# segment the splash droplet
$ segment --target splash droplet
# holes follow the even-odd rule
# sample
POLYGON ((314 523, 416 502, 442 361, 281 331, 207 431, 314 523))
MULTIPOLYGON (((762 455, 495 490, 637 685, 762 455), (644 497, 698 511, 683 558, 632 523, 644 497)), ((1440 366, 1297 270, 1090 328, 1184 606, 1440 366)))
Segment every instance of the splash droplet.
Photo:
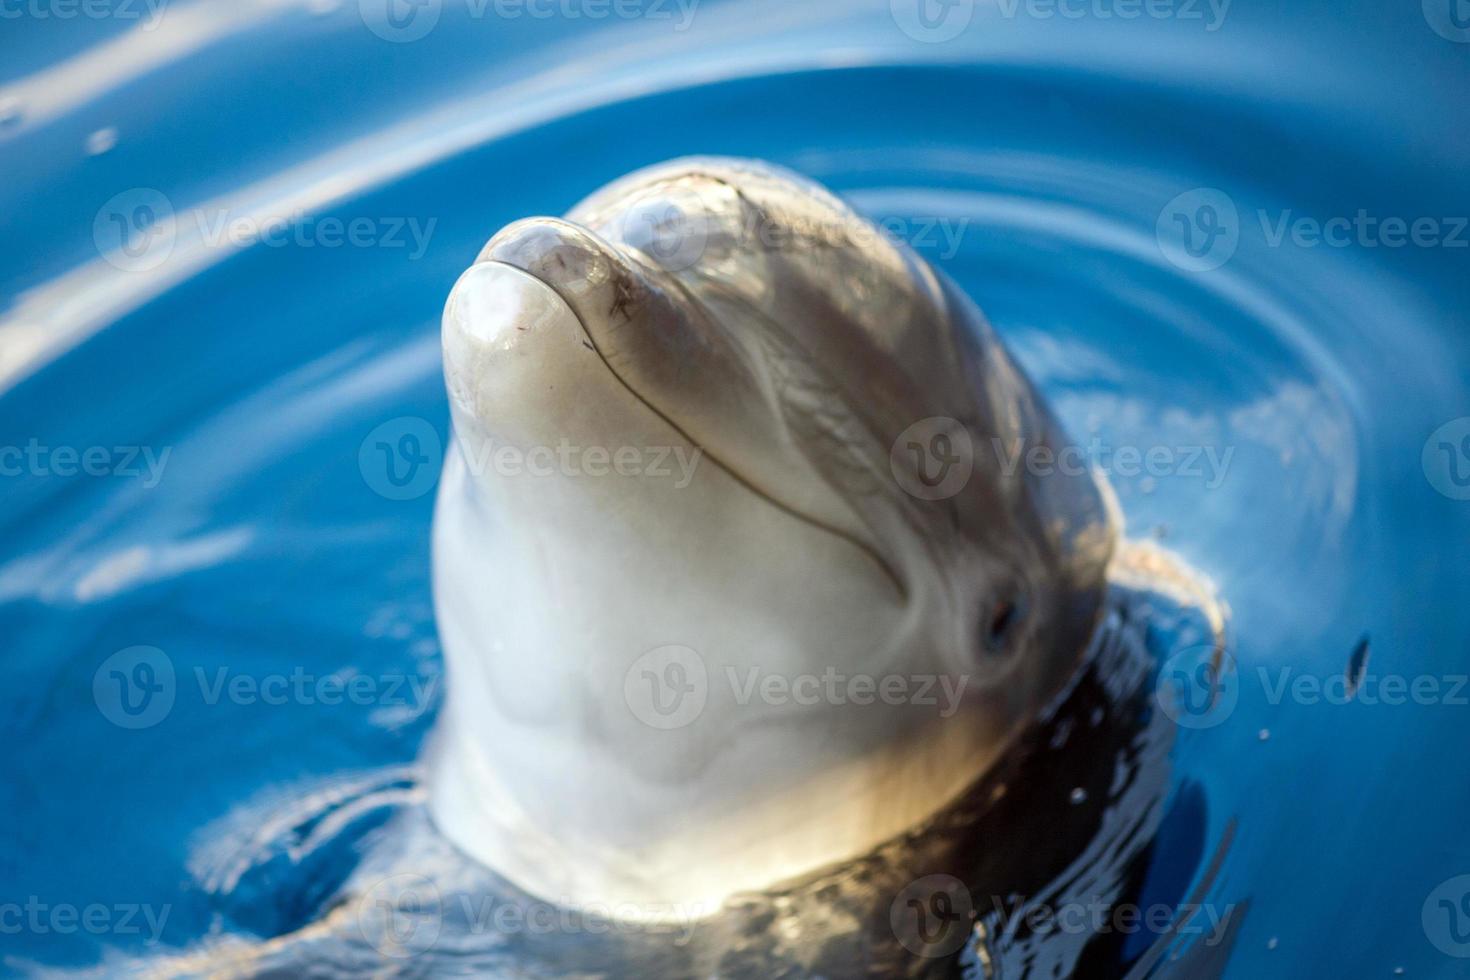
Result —
POLYGON ((1049 746, 1054 749, 1059 749, 1066 745, 1071 735, 1075 719, 1070 716, 1058 724, 1049 741, 1049 746))
POLYGON ((1268 950, 1274 950, 1279 946, 1279 941, 1277 937, 1273 937, 1268 940, 1266 946, 1268 950))
POLYGON ((1271 737, 1271 733, 1269 729, 1263 728, 1258 732, 1258 737, 1259 741, 1264 742, 1269 741, 1271 737))
POLYGON ((1081 787, 1077 787, 1072 790, 1069 797, 1070 801, 1073 805, 1080 805, 1086 802, 1088 795, 1087 790, 1081 787))
POLYGON ((1370 655, 1370 636, 1365 633, 1360 639, 1352 652, 1346 672, 1347 695, 1350 699, 1355 695, 1365 675, 1370 655))
POLYGON ((119 134, 116 127, 105 127, 94 132, 89 135, 86 142, 86 152, 92 156, 100 156, 112 150, 117 144, 119 134))

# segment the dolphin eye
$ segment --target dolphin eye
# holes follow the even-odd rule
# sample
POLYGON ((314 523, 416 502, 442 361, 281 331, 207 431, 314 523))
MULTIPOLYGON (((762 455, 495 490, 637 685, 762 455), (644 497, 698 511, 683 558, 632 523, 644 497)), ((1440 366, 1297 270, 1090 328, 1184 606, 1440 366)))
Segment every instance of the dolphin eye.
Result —
POLYGON ((1004 652, 1007 638, 1013 631, 1015 625, 1021 617, 1018 603, 1011 599, 1002 599, 990 611, 988 620, 984 624, 983 641, 986 651, 991 654, 998 655, 1004 652))

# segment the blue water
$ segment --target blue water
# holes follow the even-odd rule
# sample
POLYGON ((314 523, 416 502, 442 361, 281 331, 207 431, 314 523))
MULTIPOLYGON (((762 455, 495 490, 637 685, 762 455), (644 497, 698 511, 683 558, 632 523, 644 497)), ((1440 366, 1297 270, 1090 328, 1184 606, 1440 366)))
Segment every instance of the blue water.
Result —
MULTIPOLYGON (((1459 875, 1470 874, 1470 777, 1462 760, 1470 712, 1456 678, 1470 672, 1469 505, 1457 479, 1470 465, 1470 254, 1469 48, 1448 4, 1236 0, 1222 16, 1181 0, 1172 16, 1111 17, 1127 4, 1093 2, 1064 18, 1027 3, 949 7, 970 20, 947 41, 915 29, 904 3, 700 2, 686 29, 672 4, 637 18, 477 17, 465 0, 447 0, 426 36, 396 43, 378 4, 179 0, 158 19, 8 17, 0 28, 0 382, 0 448, 0 500, 0 734, 0 903, 107 908, 110 928, 0 928, 0 969, 20 974, 182 952, 218 936, 268 937, 312 918, 399 795, 437 708, 441 666, 430 605, 428 543, 433 477, 383 469, 373 447, 414 427, 429 458, 448 430, 436 331, 447 290, 492 232, 515 217, 561 213, 588 191, 638 166, 694 152, 761 157, 806 173, 898 228, 977 299, 1080 442, 1178 450, 1166 472, 1137 475, 1114 459, 1111 476, 1133 537, 1158 539, 1211 579, 1231 609, 1229 702, 1178 731, 1168 777, 1187 797, 1206 853, 1235 827, 1211 900, 1250 905, 1226 977, 1463 977, 1459 875), (1376 220, 1429 218, 1417 244, 1372 231, 1316 244, 1302 221, 1352 220, 1361 210, 1376 220), (1356 660, 1365 683, 1348 704, 1278 692, 1282 678, 1337 682, 1356 660), (1439 694, 1402 704, 1366 695, 1387 677, 1434 680, 1439 694), (256 226, 283 215, 301 235, 219 237, 220 217, 256 226), (1182 458, 1210 448, 1229 465, 1200 473, 1182 458), (94 454, 91 476, 64 449, 94 454)), ((1196 867, 1153 870, 1187 883, 1196 867)))

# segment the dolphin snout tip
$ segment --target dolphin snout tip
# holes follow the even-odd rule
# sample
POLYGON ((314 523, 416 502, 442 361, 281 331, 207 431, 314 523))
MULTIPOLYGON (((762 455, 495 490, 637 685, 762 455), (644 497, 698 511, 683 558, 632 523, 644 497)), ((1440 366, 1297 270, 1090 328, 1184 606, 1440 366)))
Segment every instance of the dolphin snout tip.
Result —
POLYGON ((532 331, 543 330, 576 321, 572 311, 554 290, 530 273, 501 262, 487 261, 478 263, 463 273, 450 294, 444 317, 445 339, 479 347, 512 347, 532 331))
POLYGON ((538 384, 560 372, 559 364, 587 350, 581 343, 582 329, 575 314, 555 290, 526 271, 498 261, 482 261, 469 268, 455 284, 445 308, 442 335, 446 382, 457 407, 476 416, 483 415, 482 395, 498 390, 505 391, 527 383, 538 384))

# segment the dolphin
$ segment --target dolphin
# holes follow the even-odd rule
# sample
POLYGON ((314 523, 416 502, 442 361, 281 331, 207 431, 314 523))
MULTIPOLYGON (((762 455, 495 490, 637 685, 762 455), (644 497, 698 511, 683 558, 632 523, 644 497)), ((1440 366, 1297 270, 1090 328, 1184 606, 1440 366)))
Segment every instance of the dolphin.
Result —
POLYGON ((768 163, 691 157, 643 169, 600 189, 561 218, 519 220, 494 236, 454 286, 443 315, 444 370, 453 426, 433 522, 434 599, 448 673, 446 697, 426 760, 427 812, 452 845, 528 894, 559 905, 654 921, 713 915, 731 900, 860 856, 919 827, 974 786, 1075 674, 1100 618, 1120 520, 1099 475, 1002 465, 1018 448, 1062 451, 1068 438, 972 301, 942 274, 816 183, 768 163))
POLYGON ((196 949, 134 963, 144 976, 430 975, 445 971, 497 977, 1009 976, 1011 970, 1218 979, 1235 944, 1248 901, 1216 924, 1218 943, 1179 954, 1175 939, 1196 929, 1185 911, 1136 950, 1113 935, 1039 934, 1014 925, 1031 909, 1123 904, 1144 895, 1162 822, 1175 822, 1173 860, 1201 870, 1183 911, 1212 894, 1234 831, 1228 830, 1205 865, 1198 806, 1167 806, 1174 725, 1155 666, 1173 650, 1212 650, 1222 664, 1228 608, 1209 579, 1155 543, 1122 537, 1122 517, 1101 475, 1014 462, 1067 448, 1063 431, 975 307, 950 281, 814 183, 766 163, 696 157, 650 168, 611 184, 561 218, 516 222, 495 236, 454 287, 444 312, 444 365, 453 425, 434 522, 434 598, 450 684, 425 755, 417 765, 337 778, 284 805, 276 792, 203 833, 202 886, 218 895, 225 919, 271 892, 284 928, 259 940, 226 929, 196 949), (281 877, 284 851, 313 872, 281 877))

